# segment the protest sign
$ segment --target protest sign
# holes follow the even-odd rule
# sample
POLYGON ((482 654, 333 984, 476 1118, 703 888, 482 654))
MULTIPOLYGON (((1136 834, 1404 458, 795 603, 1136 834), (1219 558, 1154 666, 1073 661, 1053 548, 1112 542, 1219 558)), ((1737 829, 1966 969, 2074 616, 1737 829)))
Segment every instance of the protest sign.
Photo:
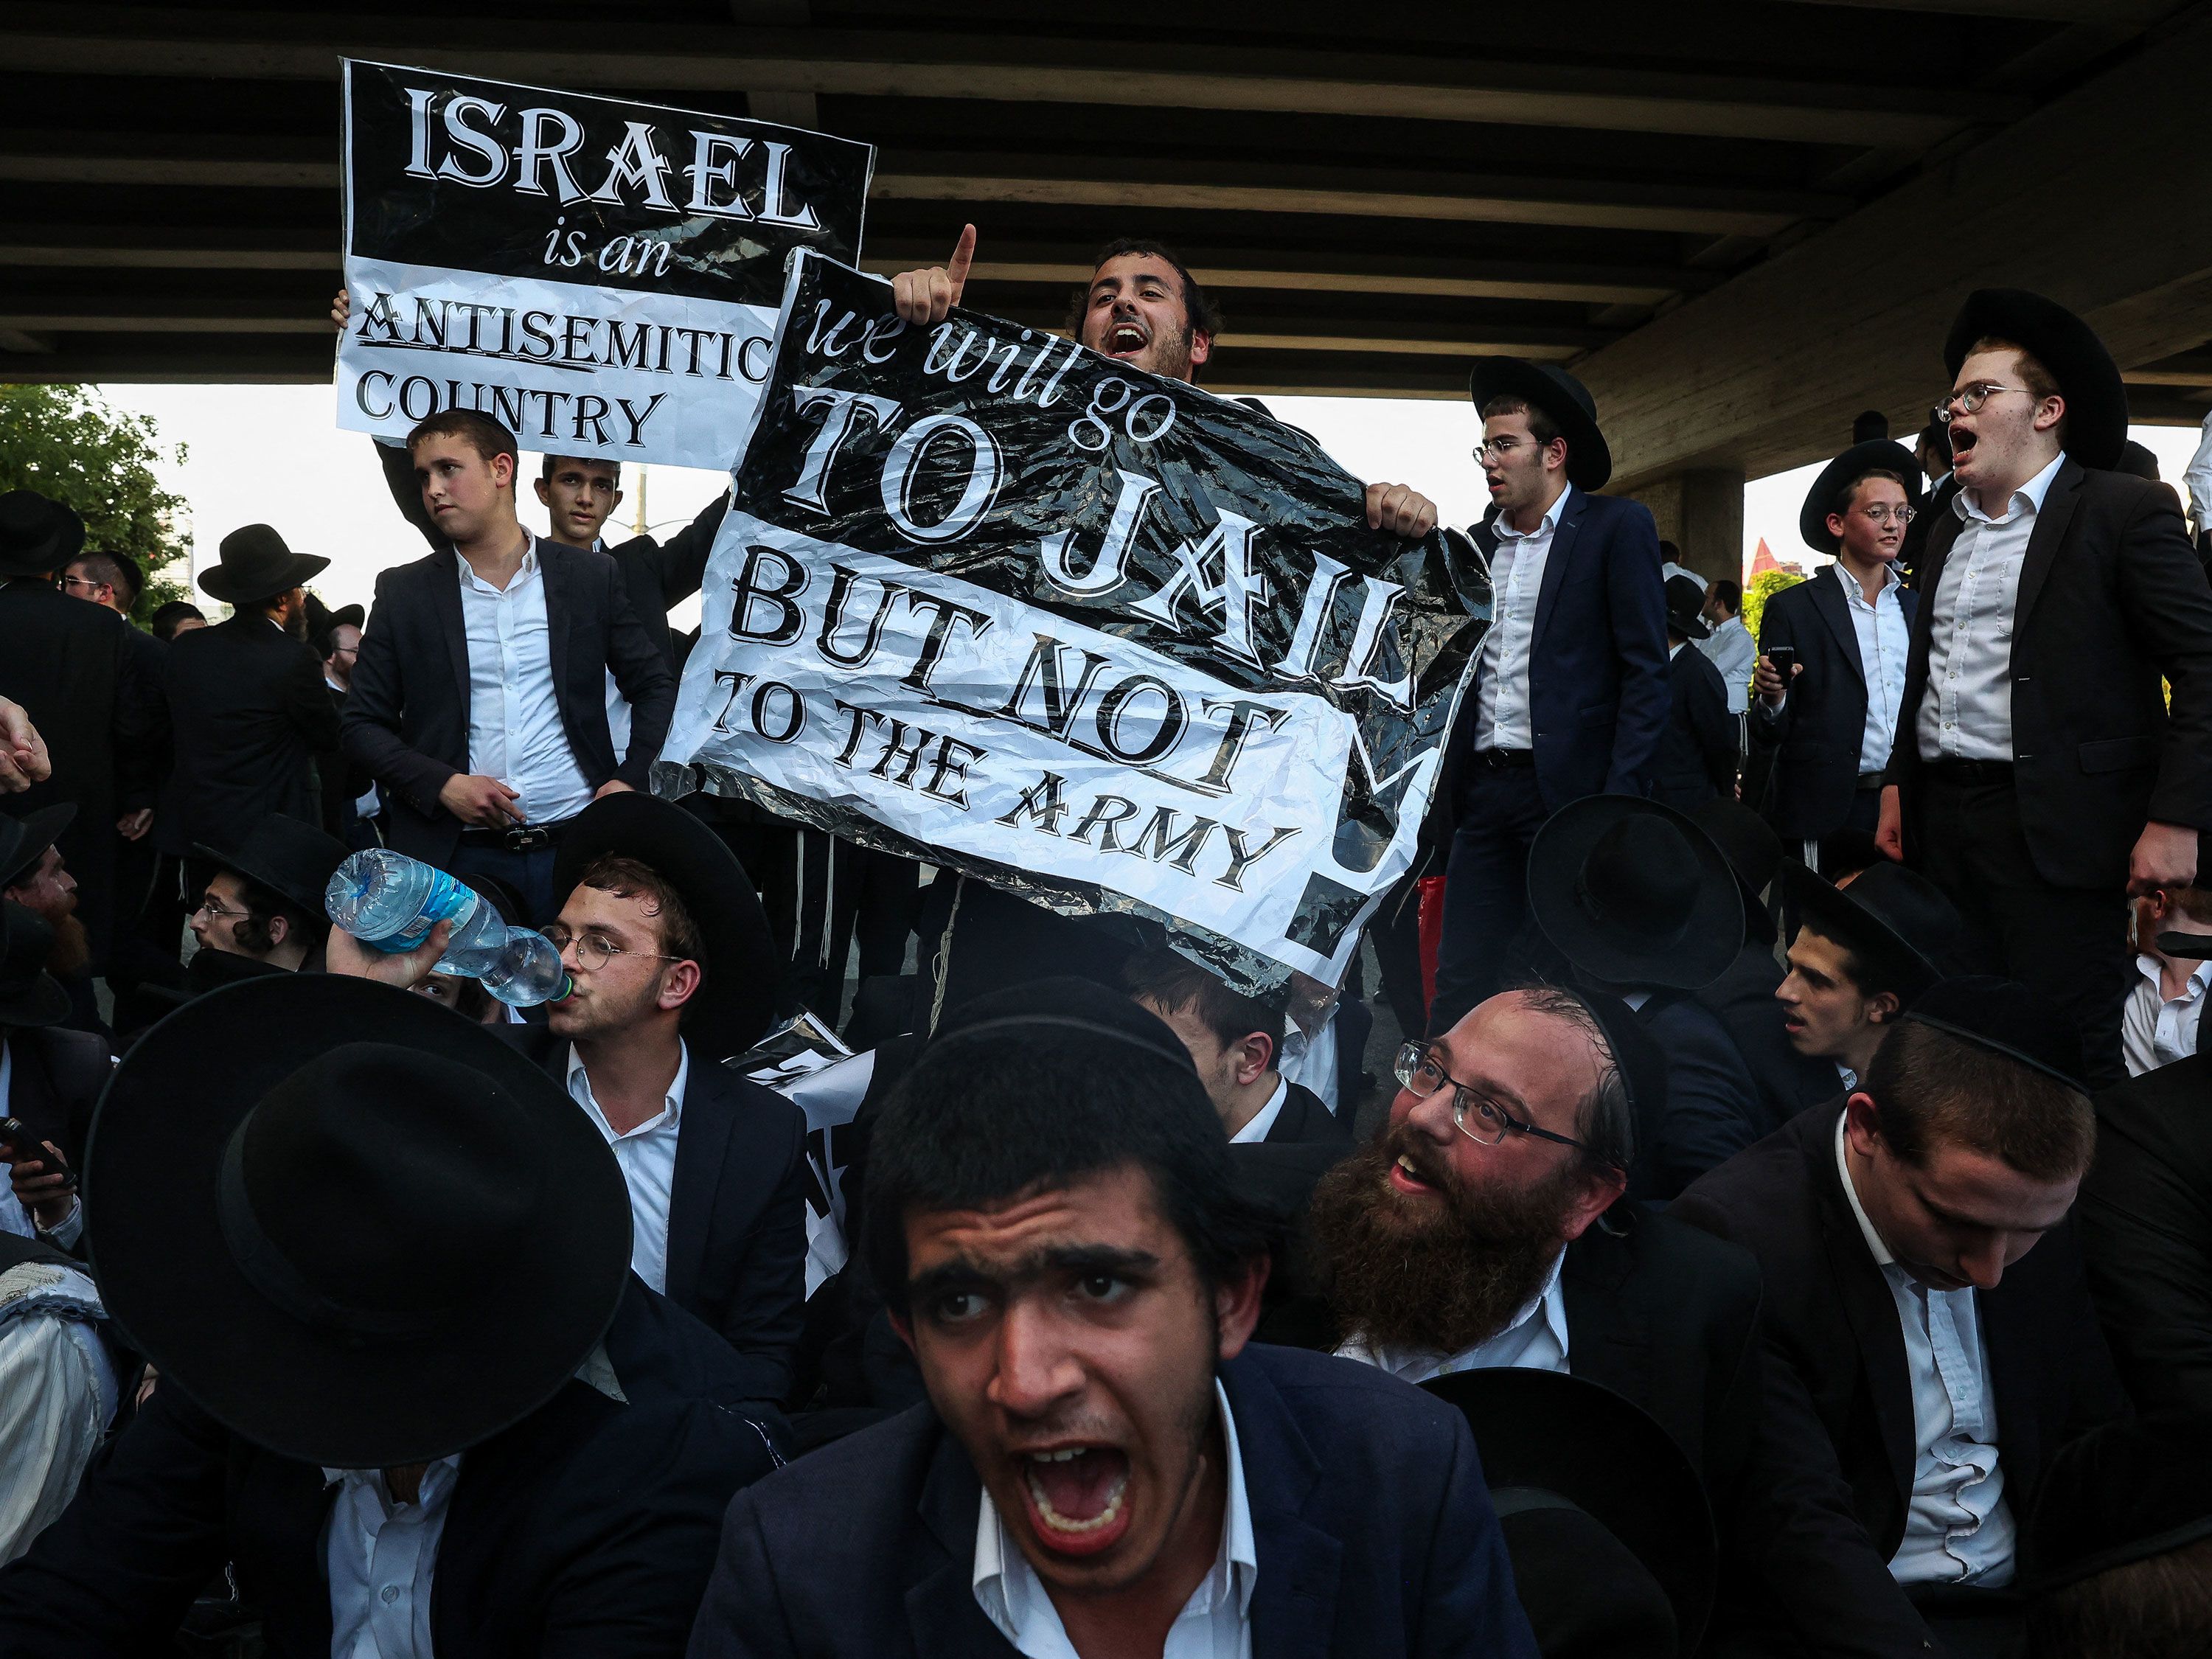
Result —
POLYGON ((793 128, 624 100, 350 60, 344 63, 344 275, 353 308, 337 355, 339 426, 396 438, 434 411, 460 404, 495 416, 526 446, 554 453, 715 468, 728 466, 766 374, 786 253, 799 246, 857 259, 872 147, 793 128))
POLYGON ((723 1062, 748 1079, 777 1090, 799 1106, 806 1116, 805 1294, 811 1298, 821 1284, 841 1270, 848 1258, 843 1177, 854 1152, 854 1120, 873 1075, 874 1053, 854 1054, 814 1013, 804 1011, 781 1024, 749 1051, 723 1062))
POLYGON ((1366 527, 1363 488, 1302 434, 1253 409, 1091 352, 1054 335, 961 310, 928 331, 897 320, 887 283, 805 252, 793 257, 769 378, 706 576, 702 625, 655 783, 666 793, 699 783, 869 845, 923 858, 1069 913, 1121 912, 1164 925, 1176 945, 1247 987, 1279 985, 1292 969, 1340 985, 1366 913, 1409 866, 1460 687, 1484 625, 1454 602, 1440 535, 1410 543, 1366 527))

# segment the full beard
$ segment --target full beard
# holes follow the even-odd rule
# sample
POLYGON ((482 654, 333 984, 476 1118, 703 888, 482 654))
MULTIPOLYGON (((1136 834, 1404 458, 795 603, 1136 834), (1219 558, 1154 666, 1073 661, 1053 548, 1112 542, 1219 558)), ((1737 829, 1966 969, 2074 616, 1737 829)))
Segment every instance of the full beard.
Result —
POLYGON ((85 972, 91 962, 89 936, 81 918, 71 913, 53 922, 54 941, 47 960, 47 971, 58 978, 68 979, 85 972))
POLYGON ((1455 1354, 1497 1334, 1542 1287, 1562 1247, 1563 1224, 1581 1175, 1571 1162, 1534 1188, 1518 1194, 1470 1194, 1461 1189, 1425 1142, 1401 1127, 1386 1128, 1370 1146, 1333 1170, 1316 1188, 1310 1214, 1332 1310, 1342 1334, 1360 1335, 1373 1347, 1455 1354), (1425 1214, 1389 1185, 1389 1170, 1402 1153, 1443 1197, 1434 1213, 1425 1214))

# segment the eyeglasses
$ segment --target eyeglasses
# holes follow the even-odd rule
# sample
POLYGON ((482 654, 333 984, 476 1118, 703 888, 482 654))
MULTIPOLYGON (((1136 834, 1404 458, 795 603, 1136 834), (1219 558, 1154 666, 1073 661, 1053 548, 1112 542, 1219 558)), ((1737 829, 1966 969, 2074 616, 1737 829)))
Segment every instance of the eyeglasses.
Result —
POLYGON ((1512 1133, 1528 1135, 1588 1152, 1592 1150, 1583 1142, 1536 1127, 1513 1116, 1497 1103, 1451 1078, 1443 1067, 1440 1048, 1419 1042, 1407 1042, 1397 1053, 1394 1071, 1399 1082, 1418 1097, 1425 1098, 1449 1085, 1453 1090, 1452 1113, 1455 1127, 1480 1146, 1496 1146, 1512 1133))
POLYGON ((1510 435, 1485 440, 1473 450, 1473 457, 1480 465, 1493 455, 1501 459, 1523 447, 1540 449, 1543 446, 1535 444, 1533 440, 1525 441, 1510 435))
POLYGON ((65 592, 75 586, 83 586, 95 592, 110 587, 110 584, 71 575, 64 575, 57 581, 57 586, 65 592))
POLYGON ((565 957, 573 945, 576 966, 589 972, 602 969, 616 956, 627 956, 670 962, 687 961, 688 957, 631 950, 614 944, 594 933, 575 934, 557 922, 539 930, 559 954, 565 957))
POLYGON ((1943 398, 1933 409, 1933 417, 1938 422, 1948 426, 1954 418, 1952 406, 1955 404, 1966 415, 1978 414, 1990 396, 2006 392, 2027 393, 2028 388, 2008 386, 1991 382, 1976 382, 1959 390, 1943 398))
POLYGON ((252 913, 247 909, 232 909, 224 906, 211 895, 204 895, 202 902, 193 910, 192 915, 206 915, 211 921, 227 917, 248 917, 252 913))
POLYGON ((1893 521, 1901 526, 1907 526, 1917 516, 1916 509, 1906 504, 1893 507, 1886 504, 1879 504, 1861 509, 1862 515, 1869 522, 1877 526, 1886 526, 1893 521))

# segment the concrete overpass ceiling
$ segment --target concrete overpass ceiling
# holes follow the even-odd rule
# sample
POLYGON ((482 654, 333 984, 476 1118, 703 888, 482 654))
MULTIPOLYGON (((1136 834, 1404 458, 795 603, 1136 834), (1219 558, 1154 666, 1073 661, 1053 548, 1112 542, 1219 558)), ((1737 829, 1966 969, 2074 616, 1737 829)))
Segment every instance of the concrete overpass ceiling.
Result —
MULTIPOLYGON (((881 271, 942 259, 963 218, 982 235, 972 302, 1025 322, 1059 324, 1101 240, 1138 231, 1174 240, 1220 296, 1228 320, 1210 382, 1223 390, 1463 396, 1467 359, 1486 350, 1589 362, 1996 136, 2154 41, 2188 7, 2156 0, 1716 0, 1715 4, 1576 0, 1508 9, 1419 0, 1368 8, 1350 36, 1340 0, 1185 0, 1166 33, 1025 0, 948 0, 929 18, 874 0, 446 0, 344 8, 15 3, 0 9, 0 58, 15 70, 0 131, 0 379, 322 380, 330 373, 325 302, 338 277, 337 56, 369 56, 811 123, 879 146, 867 263, 881 271)), ((2182 356, 2136 388, 2183 414, 2212 394, 2212 368, 2182 356)))

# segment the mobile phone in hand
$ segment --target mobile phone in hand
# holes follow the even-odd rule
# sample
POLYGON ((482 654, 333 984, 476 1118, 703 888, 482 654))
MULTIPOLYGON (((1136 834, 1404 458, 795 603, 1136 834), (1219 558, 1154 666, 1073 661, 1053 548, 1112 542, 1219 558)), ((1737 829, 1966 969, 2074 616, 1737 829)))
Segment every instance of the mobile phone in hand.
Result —
POLYGON ((0 1142, 9 1148, 17 1164, 36 1162, 41 1164, 43 1174, 62 1176, 65 1188, 73 1188, 77 1185, 76 1173, 60 1162, 18 1118, 11 1117, 0 1118, 0 1142))

